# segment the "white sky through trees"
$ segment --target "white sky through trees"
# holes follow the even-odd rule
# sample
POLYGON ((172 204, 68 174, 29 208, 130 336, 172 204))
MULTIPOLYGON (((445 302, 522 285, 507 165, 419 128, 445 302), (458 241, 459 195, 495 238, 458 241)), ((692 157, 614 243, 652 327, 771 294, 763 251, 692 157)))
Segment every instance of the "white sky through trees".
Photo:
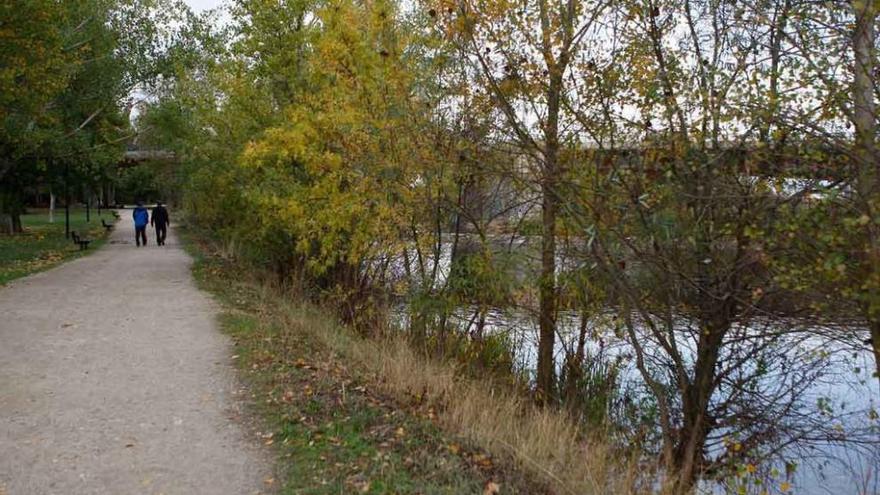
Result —
POLYGON ((193 9, 194 11, 199 12, 217 7, 224 3, 224 0, 185 0, 185 3, 193 9))
MULTIPOLYGON (((192 9, 195 13, 199 14, 208 10, 224 6, 228 2, 225 0, 184 0, 184 3, 192 9)), ((141 88, 137 88, 132 92, 131 96, 134 101, 146 101, 149 97, 141 88)), ((137 103, 131 109, 129 117, 130 121, 134 123, 141 111, 137 103)), ((221 23, 229 19, 224 12, 220 14, 218 19, 221 23)))

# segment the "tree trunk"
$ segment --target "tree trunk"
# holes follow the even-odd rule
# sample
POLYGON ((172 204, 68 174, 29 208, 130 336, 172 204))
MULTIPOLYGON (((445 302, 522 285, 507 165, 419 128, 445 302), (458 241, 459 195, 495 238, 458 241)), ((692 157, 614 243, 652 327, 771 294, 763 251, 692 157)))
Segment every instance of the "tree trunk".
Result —
POLYGON ((56 198, 54 194, 50 189, 50 196, 49 219, 49 224, 54 223, 54 215, 56 202, 56 198))
POLYGON ((554 398, 555 378, 554 350, 555 344, 557 299, 556 286, 556 232, 558 201, 557 191, 558 171, 558 126, 562 77, 557 67, 553 69, 548 94, 548 115, 544 130, 545 140, 543 174, 541 182, 542 202, 542 231, 541 266, 539 286, 539 337, 536 388, 538 403, 545 404, 554 398))
POLYGON ((15 234, 23 232, 20 214, 17 213, 0 211, 0 233, 7 234, 15 234))
POLYGON ((876 319, 870 322, 871 340, 872 348, 875 360, 876 372, 876 378, 880 381, 880 319, 876 319))
POLYGON ((565 364, 564 383, 560 392, 562 400, 571 407, 581 408, 577 399, 578 387, 583 380, 584 370, 585 352, 586 338, 588 326, 588 321, 585 308, 581 315, 578 336, 578 342, 577 347, 573 355, 566 356, 565 364))
POLYGON ((854 63, 853 94, 853 117, 856 134, 856 144, 862 158, 867 160, 863 165, 874 169, 878 164, 874 162, 875 154, 876 115, 874 99, 872 74, 874 67, 874 46, 875 40, 874 25, 877 15, 877 11, 874 2, 867 0, 854 0, 853 5, 856 17, 855 31, 853 37, 854 63))
MULTIPOLYGON (((874 54, 875 37, 874 26, 877 16, 877 8, 875 2, 868 0, 856 0, 852 3, 856 21, 853 37, 854 69, 852 92, 853 92, 853 122, 855 130, 855 150, 858 161, 859 173, 859 203, 863 213, 871 220, 866 225, 869 248, 867 267, 869 274, 875 274, 880 268, 880 227, 875 220, 880 202, 880 173, 878 156, 876 146, 876 110, 874 98, 873 73, 875 65, 874 54)), ((870 284, 866 290, 866 315, 871 327, 872 344, 878 373, 877 379, 880 380, 880 321, 880 288, 870 284)))
POLYGON ((0 211, 0 233, 5 234, 13 234, 13 220, 11 215, 5 212, 0 211))
POLYGON ((703 470, 705 443, 711 427, 711 419, 709 415, 710 400, 715 390, 715 374, 722 342, 730 326, 729 321, 707 325, 699 338, 697 350, 697 358, 694 368, 693 380, 684 387, 682 406, 682 424, 675 449, 675 460, 678 478, 675 492, 683 494, 690 493, 703 470))
POLYGON ((15 193, 4 193, 0 192, 0 233, 9 234, 21 233, 23 231, 21 221, 22 206, 21 202, 15 193))
POLYGON ((770 53, 771 60, 769 96, 768 107, 760 129, 760 141, 769 145, 772 139, 772 132, 778 124, 777 120, 780 106, 779 93, 780 66, 782 59, 782 41, 787 24, 790 7, 790 0, 785 0, 781 6, 779 11, 775 12, 774 22, 771 30, 770 53))
POLYGON ((556 322, 555 253, 556 205, 545 185, 542 203, 542 257, 539 293, 539 338, 537 372, 537 392, 539 402, 545 402, 553 398, 554 384, 554 353, 556 322))

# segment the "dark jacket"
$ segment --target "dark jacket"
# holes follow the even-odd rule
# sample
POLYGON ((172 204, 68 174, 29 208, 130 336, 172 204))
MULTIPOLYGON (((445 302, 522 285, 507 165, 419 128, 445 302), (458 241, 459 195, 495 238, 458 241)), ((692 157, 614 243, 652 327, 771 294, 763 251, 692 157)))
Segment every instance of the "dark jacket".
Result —
POLYGON ((152 211, 152 216, 150 222, 151 225, 156 225, 164 227, 170 224, 170 219, 167 211, 164 206, 155 206, 152 211))

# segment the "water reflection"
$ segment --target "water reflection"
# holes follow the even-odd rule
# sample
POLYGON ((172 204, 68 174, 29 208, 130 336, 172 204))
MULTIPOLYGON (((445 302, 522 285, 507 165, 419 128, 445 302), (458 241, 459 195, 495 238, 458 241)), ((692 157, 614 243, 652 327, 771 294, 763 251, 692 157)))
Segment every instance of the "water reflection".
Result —
MULTIPOLYGON (((756 386, 756 393, 767 399, 790 405, 790 409, 769 416, 779 422, 780 430, 790 424, 795 432, 788 438, 774 439, 781 444, 774 464, 755 467, 755 472, 746 472, 727 483, 702 483, 700 491, 706 493, 738 492, 742 486, 746 493, 776 493, 789 485, 794 493, 813 494, 880 494, 880 424, 876 415, 880 402, 877 379, 872 377, 873 357, 867 349, 829 338, 836 329, 806 328, 781 336, 768 331, 774 322, 752 322, 753 327, 731 330, 731 338, 767 339, 768 356, 777 356, 777 362, 764 365, 771 371, 756 386), (761 477, 770 480, 754 484, 761 477)), ((485 312, 484 331, 486 335, 503 335, 513 348, 517 368, 532 376, 537 364, 537 319, 524 310, 493 308, 485 312)), ((622 334, 606 327, 594 332, 587 344, 588 354, 619 362, 619 387, 628 394, 646 395, 643 380, 630 356, 631 348, 622 334)), ((557 366, 561 366, 565 355, 575 349, 581 318, 577 312, 560 313, 555 354, 557 366)), ((472 333, 479 307, 461 307, 450 313, 447 323, 459 332, 472 333)), ((707 456, 721 455, 726 447, 727 430, 721 428, 707 444, 707 456)), ((687 360, 694 359, 695 341, 687 331, 677 333, 678 346, 687 360)), ((394 312, 396 324, 405 328, 408 324, 408 308, 401 306, 394 312)), ((613 314, 606 313, 598 320, 613 321, 613 314)), ((662 366, 659 358, 653 366, 662 366)))

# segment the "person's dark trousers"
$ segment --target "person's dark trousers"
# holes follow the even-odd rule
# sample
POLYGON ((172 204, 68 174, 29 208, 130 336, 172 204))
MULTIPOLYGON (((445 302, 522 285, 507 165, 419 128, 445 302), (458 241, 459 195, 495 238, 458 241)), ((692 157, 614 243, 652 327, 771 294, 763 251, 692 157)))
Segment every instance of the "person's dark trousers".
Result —
POLYGON ((167 232, 167 229, 165 225, 155 225, 156 233, 157 245, 163 246, 164 245, 167 232))
POLYGON ((136 233, 136 243, 138 247, 141 246, 141 241, 145 247, 147 244, 146 229, 146 225, 141 227, 135 227, 136 233))

